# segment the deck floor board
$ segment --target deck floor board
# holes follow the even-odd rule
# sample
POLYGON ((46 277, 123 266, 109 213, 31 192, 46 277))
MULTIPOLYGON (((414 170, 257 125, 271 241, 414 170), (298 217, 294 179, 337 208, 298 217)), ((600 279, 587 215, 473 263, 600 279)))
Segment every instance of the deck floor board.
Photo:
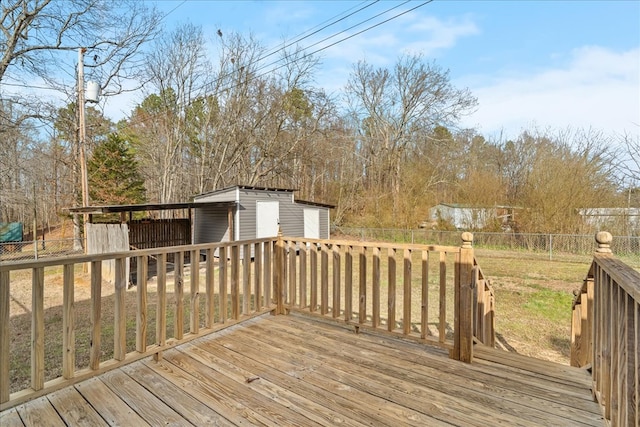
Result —
MULTIPOLYGON (((348 372, 358 371, 364 378, 372 371, 378 372, 378 380, 387 385, 387 389, 414 387, 411 393, 421 400, 440 396, 444 402, 458 405, 459 410, 469 406, 476 419, 484 413, 496 421, 495 409, 500 410, 500 416, 507 423, 525 423, 524 416, 528 420, 550 420, 559 425, 565 423, 568 418, 588 423, 599 421, 599 415, 595 416, 587 411, 593 407, 583 400, 557 392, 542 393, 525 384, 520 387, 515 384, 503 384, 497 387, 493 379, 487 378, 483 381, 477 378, 470 378, 466 368, 464 374, 454 375, 446 374, 432 361, 413 360, 409 365, 407 360, 385 351, 381 348, 363 352, 363 338, 358 340, 357 345, 353 345, 351 340, 341 341, 339 347, 334 350, 329 339, 305 331, 303 320, 291 321, 286 325, 288 329, 280 337, 283 341, 287 335, 297 337, 286 341, 288 346, 301 345, 301 341, 312 341, 307 345, 319 353, 319 358, 328 364, 334 359, 343 362, 344 370, 348 372), (555 401, 562 396, 563 402, 555 401), (424 384, 416 387, 415 384, 424 384)), ((258 331, 246 330, 245 334, 267 333, 266 325, 256 325, 258 331)), ((415 345, 399 346, 402 353, 406 353, 415 345)), ((289 347, 289 351, 294 351, 294 347, 289 347)))
POLYGON ((220 426, 287 425, 311 426, 320 425, 370 426, 429 425, 485 426, 490 425, 526 426, 549 425, 578 426, 604 426, 599 407, 592 399, 588 373, 579 369, 480 347, 476 347, 474 363, 469 365, 451 360, 443 349, 376 333, 355 333, 353 327, 298 314, 286 316, 260 316, 164 352, 161 360, 156 362, 148 358, 111 371, 0 413, 1 425, 59 425, 83 423, 87 425, 216 425, 220 426))

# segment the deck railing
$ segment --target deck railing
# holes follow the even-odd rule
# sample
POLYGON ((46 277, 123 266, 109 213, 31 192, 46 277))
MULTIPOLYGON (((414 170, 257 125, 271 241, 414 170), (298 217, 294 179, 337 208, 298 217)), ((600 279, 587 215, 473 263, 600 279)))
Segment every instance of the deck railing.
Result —
POLYGON ((493 292, 473 256, 472 235, 464 232, 462 246, 438 246, 320 240, 282 237, 256 240, 159 248, 95 255, 79 255, 62 258, 0 264, 0 410, 4 409, 147 356, 161 359, 163 351, 200 336, 267 312, 278 314, 299 310, 347 323, 357 328, 368 328, 417 339, 449 349, 452 358, 468 362, 472 360, 474 342, 493 343, 493 292), (11 352, 11 333, 21 333, 11 328, 10 302, 13 286, 26 286, 31 286, 30 320, 30 355, 11 352), (45 293, 62 282, 61 321, 45 310, 45 293), (10 390, 15 374, 9 360, 28 370, 30 377, 24 390, 10 390), (60 377, 51 379, 45 373, 48 360, 61 360, 60 377), (90 287, 90 301, 78 301, 74 292, 84 279, 90 287), (80 318, 76 312, 81 304, 89 306, 88 315, 80 318), (105 270, 113 264, 115 274, 107 275, 105 270), (45 338, 45 316, 48 330, 55 330, 45 338))
POLYGON ((640 368, 640 274, 612 256, 610 249, 612 236, 604 231, 596 235, 598 248, 586 278, 581 289, 577 294, 573 304, 571 347, 571 365, 590 368, 592 373, 594 395, 602 407, 605 419, 613 426, 640 426, 640 368))
POLYGON ((452 358, 468 362, 472 361, 474 340, 493 346, 495 333, 493 320, 494 300, 493 291, 474 258, 471 233, 462 233, 462 246, 420 245, 354 241, 320 240, 297 238, 281 238, 276 244, 276 270, 283 275, 274 282, 284 284, 279 288, 278 313, 300 311, 341 321, 354 326, 356 331, 365 328, 392 333, 429 342, 449 349, 452 358))
POLYGON ((207 333, 272 310, 275 306, 272 301, 272 274, 273 238, 250 241, 160 248, 96 255, 84 255, 36 261, 0 264, 0 403, 1 410, 117 367, 150 355, 160 360, 163 351, 207 333), (27 310, 31 317, 31 355, 11 352, 10 304, 13 282, 31 282, 31 305, 27 310), (61 335, 62 344, 49 342, 52 337, 45 337, 45 287, 55 286, 50 277, 59 281, 62 276, 62 321, 55 336, 61 335), (88 264, 90 272, 89 318, 78 318, 75 307, 81 303, 74 297, 79 277, 88 264), (30 373, 30 387, 11 393, 10 358, 20 358, 30 373), (88 328, 88 366, 76 367, 76 333, 88 328), (61 377, 45 380, 45 360, 61 356, 49 354, 51 347, 62 353, 61 377), (111 283, 104 280, 103 261, 115 261, 115 280, 111 283), (113 311, 106 323, 103 302, 107 295, 113 300, 113 311), (127 278, 128 261, 137 266, 127 278), (113 340, 108 346, 103 340, 106 335, 113 340), (135 304, 135 314, 126 311, 135 304), (126 290, 135 283, 136 289, 126 290), (61 273, 49 274, 53 270, 61 273))

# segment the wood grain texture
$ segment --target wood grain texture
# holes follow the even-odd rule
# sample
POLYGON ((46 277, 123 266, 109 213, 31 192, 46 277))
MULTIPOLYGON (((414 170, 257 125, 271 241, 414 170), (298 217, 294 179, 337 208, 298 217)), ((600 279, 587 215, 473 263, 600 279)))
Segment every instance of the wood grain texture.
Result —
POLYGON ((59 427, 57 426, 65 427, 66 425, 50 402, 46 397, 41 397, 39 398, 15 407, 22 421, 26 427, 59 427))
POLYGON ((75 314, 74 281, 74 264, 66 264, 63 268, 63 319, 62 372, 63 378, 68 379, 74 377, 75 367, 75 314))
MULTIPOLYGON (((0 328, 0 378, 7 379, 0 382, 0 403, 8 402, 10 394, 9 366, 10 354, 10 343, 9 328, 5 326, 0 328)), ((10 271, 2 271, 0 274, 0 324, 5 325, 9 325, 10 313, 10 271)))
POLYGON ((73 425, 86 414, 87 421, 99 413, 98 425, 343 425, 347 426, 382 425, 431 426, 450 425, 472 426, 503 425, 536 426, 540 425, 601 426, 603 422, 599 407, 592 399, 589 374, 585 370, 478 346, 472 365, 450 360, 446 350, 390 336, 386 331, 354 334, 352 327, 326 317, 320 318, 293 313, 287 316, 260 316, 166 351, 159 362, 148 359, 130 364, 75 385, 47 398, 38 399, 1 414, 2 420, 18 417, 34 424, 42 419, 52 425, 73 425))
POLYGON ((35 390, 39 390, 43 388, 44 384, 44 359, 45 361, 44 348, 44 268, 34 268, 32 274, 32 304, 31 308, 32 312, 31 335, 31 387, 35 390))

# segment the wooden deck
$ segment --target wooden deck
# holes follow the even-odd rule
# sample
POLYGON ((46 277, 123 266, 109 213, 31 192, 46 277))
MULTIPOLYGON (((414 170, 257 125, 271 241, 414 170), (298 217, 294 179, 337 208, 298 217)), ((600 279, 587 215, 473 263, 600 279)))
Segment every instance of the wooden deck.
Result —
POLYGON ((281 316, 261 316, 164 352, 159 363, 149 357, 5 411, 0 416, 1 426, 60 425, 239 425, 374 425, 538 426, 603 425, 600 407, 592 399, 590 378, 584 370, 485 348, 476 348, 473 364, 450 360, 445 350, 380 334, 355 333, 354 328, 299 314, 281 316))

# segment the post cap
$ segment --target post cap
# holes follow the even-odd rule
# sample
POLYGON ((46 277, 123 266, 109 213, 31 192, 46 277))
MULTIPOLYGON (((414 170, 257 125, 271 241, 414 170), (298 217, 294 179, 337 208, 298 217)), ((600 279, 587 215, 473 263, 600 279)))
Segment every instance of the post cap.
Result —
POLYGON ((474 238, 472 233, 470 232, 463 232, 461 236, 463 242, 462 247, 465 248, 470 248, 472 247, 472 243, 474 238))
POLYGON ((612 235, 608 232, 603 231, 596 233, 595 238, 598 246, 596 250, 597 253, 611 253, 610 245, 612 241, 612 235))

